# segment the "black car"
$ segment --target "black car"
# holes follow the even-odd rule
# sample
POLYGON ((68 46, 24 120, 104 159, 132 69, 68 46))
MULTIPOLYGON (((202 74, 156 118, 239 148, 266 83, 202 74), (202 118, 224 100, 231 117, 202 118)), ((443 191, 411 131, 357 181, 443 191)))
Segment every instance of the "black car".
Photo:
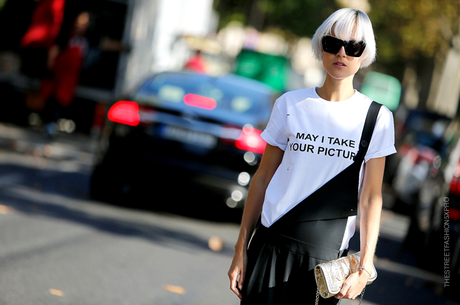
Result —
MULTIPOLYGON (((116 102, 108 111, 107 122, 103 129, 97 163, 92 174, 91 185, 91 194, 95 199, 123 203, 140 194, 147 195, 136 199, 144 201, 149 205, 170 203, 174 195, 195 190, 199 196, 216 195, 230 207, 240 207, 244 205, 249 183, 264 150, 265 143, 260 136, 262 130, 268 121, 275 96, 271 88, 260 82, 230 74, 218 77, 214 77, 190 72, 164 72, 147 79, 136 91, 125 100, 116 102)), ((195 202, 201 198, 191 197, 195 202)))

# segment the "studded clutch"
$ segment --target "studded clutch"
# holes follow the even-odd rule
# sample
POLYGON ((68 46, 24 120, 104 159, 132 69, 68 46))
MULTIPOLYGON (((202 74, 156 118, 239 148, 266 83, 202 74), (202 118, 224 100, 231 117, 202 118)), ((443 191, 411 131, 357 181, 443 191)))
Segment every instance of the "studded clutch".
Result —
MULTIPOLYGON (((359 271, 360 256, 360 252, 356 253, 342 257, 338 259, 316 265, 314 269, 315 278, 317 286, 316 304, 318 304, 319 295, 324 298, 329 298, 339 293, 344 282, 350 274, 359 271)), ((367 283, 367 285, 371 284, 377 277, 377 272, 373 264, 372 269, 370 273, 370 277, 367 283)), ((361 301, 364 293, 364 288, 361 294, 361 301)))

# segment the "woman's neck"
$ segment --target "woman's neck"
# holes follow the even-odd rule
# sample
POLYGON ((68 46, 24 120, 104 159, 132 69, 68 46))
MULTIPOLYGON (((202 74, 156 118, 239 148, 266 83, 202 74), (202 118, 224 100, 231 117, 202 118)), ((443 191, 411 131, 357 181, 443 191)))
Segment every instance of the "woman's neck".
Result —
POLYGON ((345 79, 338 80, 331 77, 327 73, 326 79, 322 87, 316 89, 317 93, 322 99, 334 102, 345 100, 353 96, 355 92, 353 86, 353 75, 345 79))

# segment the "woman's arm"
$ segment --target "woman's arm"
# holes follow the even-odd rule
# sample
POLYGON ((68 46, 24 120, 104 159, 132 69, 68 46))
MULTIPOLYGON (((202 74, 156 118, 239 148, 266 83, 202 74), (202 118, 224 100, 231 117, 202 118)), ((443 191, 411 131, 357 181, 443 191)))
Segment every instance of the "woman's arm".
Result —
POLYGON ((275 172, 280 164, 284 153, 280 148, 273 146, 267 144, 259 167, 251 181, 245 206, 242 219, 239 236, 235 246, 235 252, 232 263, 228 272, 230 280, 230 288, 241 300, 242 296, 240 291, 242 288, 246 265, 246 250, 254 229, 256 223, 261 213, 266 189, 275 172))
POLYGON ((361 291, 365 286, 370 276, 367 272, 372 272, 372 265, 379 232, 381 211, 382 207, 382 183, 385 164, 385 157, 368 160, 365 166, 363 182, 359 205, 360 217, 360 267, 366 268, 350 275, 343 285, 342 290, 335 297, 342 298, 353 299, 361 293, 361 291))

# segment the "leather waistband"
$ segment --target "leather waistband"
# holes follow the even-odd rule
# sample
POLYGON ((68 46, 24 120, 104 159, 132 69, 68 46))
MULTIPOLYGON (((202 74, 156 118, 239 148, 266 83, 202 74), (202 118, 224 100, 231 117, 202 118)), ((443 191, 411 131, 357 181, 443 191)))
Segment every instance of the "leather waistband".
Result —
POLYGON ((260 225, 257 230, 251 243, 258 243, 263 242, 281 248, 283 248, 291 252, 297 253, 303 255, 305 255, 327 261, 332 260, 347 254, 349 250, 341 250, 334 248, 327 247, 326 245, 320 245, 311 243, 296 239, 290 236, 285 235, 264 226, 260 225))

